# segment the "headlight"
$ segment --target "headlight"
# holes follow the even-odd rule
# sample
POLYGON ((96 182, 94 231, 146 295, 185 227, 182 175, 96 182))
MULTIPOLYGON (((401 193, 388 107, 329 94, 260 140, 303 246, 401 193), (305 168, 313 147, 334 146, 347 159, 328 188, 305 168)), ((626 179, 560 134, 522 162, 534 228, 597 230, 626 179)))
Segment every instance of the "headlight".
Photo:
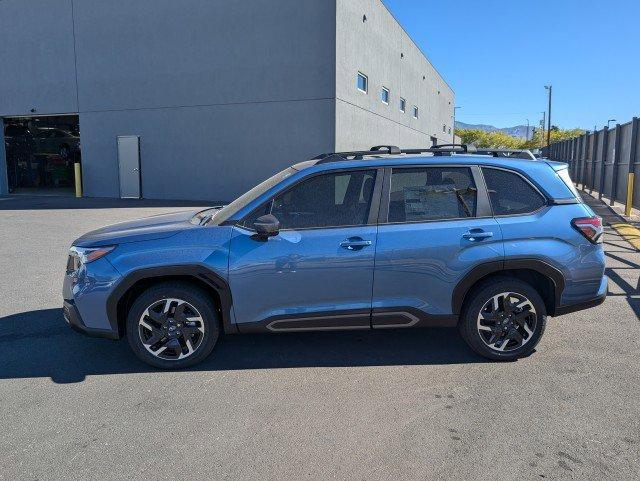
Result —
POLYGON ((92 262, 101 258, 116 248, 116 246, 109 246, 90 248, 85 248, 73 246, 70 250, 69 255, 69 260, 67 270, 75 271, 82 265, 92 262))

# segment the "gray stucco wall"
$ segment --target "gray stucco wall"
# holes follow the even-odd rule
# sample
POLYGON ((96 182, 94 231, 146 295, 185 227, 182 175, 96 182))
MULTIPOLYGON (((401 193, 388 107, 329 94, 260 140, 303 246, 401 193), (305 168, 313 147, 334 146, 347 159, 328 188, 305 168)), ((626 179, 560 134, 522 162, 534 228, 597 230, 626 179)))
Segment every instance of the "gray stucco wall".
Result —
MULTIPOLYGON (((321 152, 368 147, 385 142, 406 147, 429 145, 429 137, 435 135, 442 142, 451 138, 442 132, 442 123, 450 127, 454 94, 379 0, 180 0, 0 0, 0 116, 79 113, 83 161, 83 183, 85 196, 119 196, 116 136, 141 135, 142 193, 146 198, 177 198, 229 200, 252 185, 288 165, 321 152), (358 93, 355 84, 358 70, 369 75, 369 94, 358 93), (384 85, 391 90, 390 106, 380 103, 379 90, 384 85), (400 94, 408 101, 404 115, 398 107, 400 94), (412 119, 412 105, 420 107, 420 119, 412 119)), ((7 174, 0 154, 0 193, 7 174)))
POLYGON ((0 4, 0 116, 45 114, 77 112, 75 73, 72 8, 71 0, 2 0, 0 4), (37 110, 32 114, 31 109, 37 110))
POLYGON ((337 0, 336 29, 336 149, 343 150, 367 148, 373 145, 389 143, 403 147, 422 147, 430 145, 430 137, 435 135, 440 143, 451 142, 452 136, 449 132, 452 122, 454 102, 454 93, 380 0, 337 0), (367 95, 356 89, 356 78, 359 71, 368 76, 369 86, 367 95), (389 106, 381 102, 380 92, 383 86, 391 91, 389 106), (402 113, 399 107, 400 96, 406 100, 406 112, 402 113), (419 118, 414 120, 412 110, 414 105, 419 107, 419 118))
POLYGON ((0 10, 0 116, 28 115, 35 104, 38 113, 79 113, 83 158, 83 186, 87 196, 119 196, 116 135, 141 135, 142 193, 146 198, 180 198, 230 200, 250 186, 290 164, 332 149, 334 144, 335 6, 332 2, 309 0, 255 0, 246 3, 233 0, 135 0, 2 0, 0 10))
POLYGON ((253 103, 213 106, 112 111, 81 113, 81 122, 84 164, 84 185, 95 196, 118 196, 118 174, 116 162, 116 136, 121 135, 140 135, 141 142, 142 195, 146 198, 198 199, 228 201, 274 173, 292 164, 332 148, 333 102, 329 100, 299 102, 253 103))
POLYGON ((146 198, 180 198, 230 200, 255 183, 294 162, 331 147, 333 143, 332 116, 333 85, 327 72, 333 72, 333 39, 325 34, 336 13, 330 3, 311 0, 261 0, 249 2, 188 0, 179 2, 173 0, 115 1, 86 0, 75 5, 80 122, 85 162, 85 188, 91 196, 117 196, 118 191, 115 136, 128 134, 141 135, 142 191, 146 198))

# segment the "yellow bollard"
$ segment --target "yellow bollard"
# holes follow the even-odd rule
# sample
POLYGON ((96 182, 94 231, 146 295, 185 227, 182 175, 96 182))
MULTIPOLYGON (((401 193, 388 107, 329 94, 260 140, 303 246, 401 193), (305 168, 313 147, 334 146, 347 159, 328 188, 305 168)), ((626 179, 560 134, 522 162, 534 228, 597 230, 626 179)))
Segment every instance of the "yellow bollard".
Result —
POLYGON ((82 188, 81 169, 81 165, 79 162, 75 162, 74 165, 75 189, 75 193, 76 197, 82 197, 82 188))
POLYGON ((628 173, 627 195, 625 209, 625 215, 630 217, 633 203, 634 179, 635 173, 628 173))

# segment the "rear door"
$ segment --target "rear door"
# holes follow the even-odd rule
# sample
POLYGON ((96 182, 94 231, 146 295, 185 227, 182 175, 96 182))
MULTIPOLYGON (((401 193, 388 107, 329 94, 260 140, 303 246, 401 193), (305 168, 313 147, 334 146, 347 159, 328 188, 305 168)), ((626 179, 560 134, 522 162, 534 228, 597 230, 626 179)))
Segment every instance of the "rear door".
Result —
POLYGON ((477 166, 442 165, 438 166, 397 167, 386 169, 382 197, 376 256, 372 324, 373 328, 406 326, 451 324, 455 320, 452 314, 452 292, 465 273, 480 263, 491 261, 502 261, 504 255, 500 228, 491 214, 488 199, 480 171, 477 166))

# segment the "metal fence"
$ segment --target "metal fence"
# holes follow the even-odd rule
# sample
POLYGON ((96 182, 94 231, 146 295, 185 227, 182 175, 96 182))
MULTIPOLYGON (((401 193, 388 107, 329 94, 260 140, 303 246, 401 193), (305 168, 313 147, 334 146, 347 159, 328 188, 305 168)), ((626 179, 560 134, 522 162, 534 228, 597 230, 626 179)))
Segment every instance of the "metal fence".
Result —
POLYGON ((626 203, 627 216, 631 211, 631 207, 640 208, 640 182, 637 178, 640 174, 640 119, 634 117, 632 121, 624 124, 616 124, 615 128, 606 128, 593 132, 586 131, 583 135, 552 144, 543 150, 543 154, 551 159, 568 162, 571 176, 576 184, 591 193, 595 190, 600 200, 604 197, 610 200, 612 206, 616 201, 626 203))

